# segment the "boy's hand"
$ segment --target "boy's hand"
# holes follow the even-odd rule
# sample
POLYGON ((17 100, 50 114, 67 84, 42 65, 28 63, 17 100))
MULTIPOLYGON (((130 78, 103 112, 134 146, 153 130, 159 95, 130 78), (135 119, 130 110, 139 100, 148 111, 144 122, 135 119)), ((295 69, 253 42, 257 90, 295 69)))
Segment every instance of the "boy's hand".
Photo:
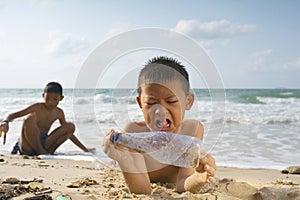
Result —
POLYGON ((106 154, 112 159, 118 161, 125 158, 125 153, 128 153, 128 151, 124 151, 125 149, 125 148, 122 148, 120 145, 117 146, 111 143, 110 138, 110 136, 114 131, 115 133, 114 129, 111 129, 111 130, 107 132, 105 139, 102 145, 102 148, 105 154, 106 154))
POLYGON ((97 153, 96 152, 96 148, 87 148, 88 151, 86 152, 89 152, 93 154, 97 153))
POLYGON ((138 153, 138 152, 134 150, 118 144, 112 144, 112 142, 110 140, 110 135, 116 130, 112 129, 108 132, 107 133, 105 139, 102 145, 102 148, 105 154, 106 154, 111 158, 117 161, 126 160, 126 158, 131 157, 131 154, 134 153, 138 153))
POLYGON ((214 179, 216 168, 217 168, 216 166, 215 159, 210 155, 206 153, 204 157, 200 159, 199 165, 195 170, 198 172, 206 172, 207 174, 207 182, 213 182, 216 180, 214 179))
POLYGON ((114 130, 115 129, 112 129, 106 133, 106 136, 102 144, 102 148, 103 152, 109 156, 110 158, 115 159, 113 154, 113 150, 114 146, 112 145, 110 141, 110 136, 112 132, 113 134, 114 130))
POLYGON ((0 126, 0 130, 4 133, 7 133, 9 130, 9 126, 8 122, 1 122, 0 126))
POLYGON ((7 143, 6 142, 6 133, 7 133, 9 129, 9 125, 7 121, 6 123, 5 121, 0 124, 0 128, 1 134, 3 132, 4 133, 3 140, 3 144, 7 143))

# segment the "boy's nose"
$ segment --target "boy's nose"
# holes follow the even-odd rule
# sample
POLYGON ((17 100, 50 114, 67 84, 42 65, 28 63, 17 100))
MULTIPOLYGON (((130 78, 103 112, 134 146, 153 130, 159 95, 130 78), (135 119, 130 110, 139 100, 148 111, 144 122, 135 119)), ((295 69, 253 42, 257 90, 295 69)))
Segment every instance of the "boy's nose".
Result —
POLYGON ((157 107, 156 107, 154 112, 155 114, 156 115, 160 117, 165 117, 166 116, 168 112, 166 108, 165 108, 161 105, 157 105, 157 107))

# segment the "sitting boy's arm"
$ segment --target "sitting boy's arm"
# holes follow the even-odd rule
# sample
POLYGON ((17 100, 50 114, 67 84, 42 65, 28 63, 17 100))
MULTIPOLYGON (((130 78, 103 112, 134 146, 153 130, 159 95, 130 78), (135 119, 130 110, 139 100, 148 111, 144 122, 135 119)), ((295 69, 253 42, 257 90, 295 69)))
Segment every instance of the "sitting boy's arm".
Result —
POLYGON ((31 105, 24 109, 10 114, 4 119, 2 123, 0 123, 0 127, 2 132, 7 133, 9 130, 9 122, 11 122, 15 119, 29 114, 34 112, 38 109, 40 104, 38 103, 31 105))
POLYGON ((75 135, 72 135, 69 139, 77 146, 85 152, 89 152, 90 150, 85 147, 79 140, 75 135))
POLYGON ((13 113, 9 114, 4 121, 8 121, 10 122, 17 118, 27 115, 34 112, 41 107, 38 107, 41 105, 38 103, 35 104, 31 105, 24 109, 13 113))
MULTIPOLYGON (((69 138, 76 146, 77 146, 85 152, 89 152, 90 150, 85 147, 74 134, 69 138)), ((61 125, 65 124, 67 123, 65 119, 65 116, 63 110, 59 109, 58 112, 59 112, 58 116, 59 114, 58 118, 61 125)))

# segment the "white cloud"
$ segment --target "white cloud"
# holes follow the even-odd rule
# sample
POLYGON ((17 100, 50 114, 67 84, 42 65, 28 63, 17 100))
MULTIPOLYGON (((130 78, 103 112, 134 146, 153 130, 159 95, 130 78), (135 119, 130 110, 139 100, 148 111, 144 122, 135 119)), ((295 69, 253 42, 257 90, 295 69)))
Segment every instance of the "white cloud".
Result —
POLYGON ((283 65, 283 69, 290 70, 300 70, 300 57, 299 57, 294 60, 283 65))
POLYGON ((253 53, 252 56, 257 57, 267 56, 272 54, 273 50, 271 49, 265 49, 267 50, 258 51, 253 53))
POLYGON ((248 71, 265 72, 274 72, 287 71, 291 71, 300 70, 300 57, 297 58, 291 61, 283 62, 276 62, 276 57, 272 56, 274 50, 270 49, 266 49, 266 50, 257 51, 251 54, 251 61, 247 66, 248 71))
POLYGON ((201 22, 194 20, 181 20, 177 23, 175 28, 172 29, 195 38, 210 39, 224 38, 228 38, 233 37, 233 36, 242 34, 255 31, 256 27, 256 25, 252 24, 235 24, 225 19, 220 20, 205 22, 201 22))
POLYGON ((250 65, 249 66, 251 71, 268 71, 272 70, 272 67, 273 65, 269 63, 269 56, 272 54, 273 50, 271 49, 265 49, 267 50, 263 50, 257 51, 251 54, 251 57, 255 57, 250 60, 252 60, 250 65))
POLYGON ((36 6, 48 8, 50 7, 54 7, 56 4, 57 3, 56 0, 29 0, 29 4, 31 7, 35 7, 36 6))
POLYGON ((5 0, 0 0, 0 10, 6 7, 7 5, 7 1, 5 0))
POLYGON ((0 41, 5 39, 7 36, 7 35, 6 31, 0 29, 0 41))
POLYGON ((85 38, 77 38, 68 33, 67 33, 63 31, 52 31, 54 32, 50 32, 48 36, 50 40, 50 42, 46 49, 47 53, 48 53, 55 56, 62 55, 72 55, 80 52, 84 50, 86 50, 89 45, 85 38))
POLYGON ((111 37, 115 36, 123 32, 128 31, 130 30, 131 26, 129 23, 119 22, 113 22, 113 24, 112 22, 108 28, 108 30, 105 35, 105 39, 107 39, 111 37))

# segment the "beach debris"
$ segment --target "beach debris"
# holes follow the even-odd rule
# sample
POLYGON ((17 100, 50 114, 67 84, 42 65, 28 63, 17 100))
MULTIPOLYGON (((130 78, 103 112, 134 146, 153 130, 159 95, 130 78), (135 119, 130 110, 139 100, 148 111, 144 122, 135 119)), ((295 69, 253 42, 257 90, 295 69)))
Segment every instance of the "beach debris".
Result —
POLYGON ((61 195, 56 196, 55 200, 71 200, 71 197, 67 196, 69 195, 65 195, 59 194, 61 195))
POLYGON ((243 199, 249 199, 258 192, 258 189, 251 185, 245 182, 230 182, 220 185, 221 191, 225 192, 231 196, 232 196, 243 199))
POLYGON ((29 187, 33 189, 40 190, 44 189, 44 187, 42 183, 40 182, 32 182, 28 183, 27 187, 29 187))
POLYGON ((260 199, 275 199, 282 200, 280 199, 288 200, 292 200, 299 199, 299 197, 300 193, 299 188, 295 187, 279 188, 273 187, 262 187, 258 192, 260 199))
POLYGON ((23 199, 25 200, 52 200, 53 199, 50 195, 46 194, 43 194, 39 195, 35 195, 31 197, 27 197, 23 199))
POLYGON ((9 177, 5 179, 2 183, 11 184, 28 184, 32 182, 37 182, 41 183, 44 181, 41 179, 35 178, 32 180, 20 180, 14 177, 9 177))
POLYGON ((51 166, 48 164, 43 163, 39 163, 38 166, 41 168, 47 168, 51 166))
POLYGON ((290 180, 281 179, 277 179, 275 183, 273 184, 287 185, 292 185, 290 186, 296 185, 300 185, 290 180))
POLYGON ((77 188, 93 185, 98 185, 98 182, 95 180, 89 177, 85 177, 87 178, 83 178, 73 182, 67 184, 66 187, 73 188, 77 188))
POLYGON ((11 184, 17 184, 21 181, 20 180, 14 177, 8 177, 10 178, 6 178, 2 183, 11 184))
POLYGON ((11 199, 11 198, 19 196, 26 193, 34 193, 34 196, 26 198, 24 199, 30 200, 47 199, 45 200, 52 199, 51 196, 50 196, 45 193, 50 193, 53 191, 49 188, 45 188, 42 184, 42 180, 40 179, 34 179, 29 181, 25 180, 20 180, 14 177, 9 177, 4 180, 0 186, 0 199, 11 199))
POLYGON ((292 166, 288 167, 285 169, 281 171, 281 173, 286 174, 300 174, 300 166, 292 166))

